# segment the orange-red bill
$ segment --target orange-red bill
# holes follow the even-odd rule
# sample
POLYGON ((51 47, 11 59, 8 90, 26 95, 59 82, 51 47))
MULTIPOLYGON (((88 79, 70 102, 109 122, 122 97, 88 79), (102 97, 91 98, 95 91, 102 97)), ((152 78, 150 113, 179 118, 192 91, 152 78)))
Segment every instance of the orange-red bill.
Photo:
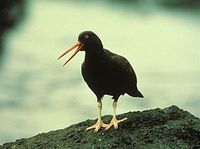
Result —
POLYGON ((83 44, 80 43, 82 42, 77 41, 77 43, 73 45, 69 48, 60 56, 59 56, 58 60, 65 55, 77 47, 78 47, 74 53, 63 65, 63 66, 69 62, 80 50, 82 48, 83 44))
POLYGON ((63 65, 63 66, 69 62, 80 50, 82 48, 83 44, 81 44, 74 53, 63 65))

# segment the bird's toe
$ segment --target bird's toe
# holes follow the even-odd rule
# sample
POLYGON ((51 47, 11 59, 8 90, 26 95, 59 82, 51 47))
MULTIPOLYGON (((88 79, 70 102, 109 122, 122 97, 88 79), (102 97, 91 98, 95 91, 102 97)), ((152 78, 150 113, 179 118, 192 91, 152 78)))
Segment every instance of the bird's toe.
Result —
POLYGON ((110 129, 113 125, 115 129, 118 129, 118 123, 122 122, 123 121, 127 120, 127 117, 124 118, 120 120, 115 119, 117 118, 113 118, 110 123, 110 125, 109 123, 105 129, 106 130, 110 129))
POLYGON ((98 132, 99 131, 101 127, 105 127, 103 128, 107 127, 107 124, 106 124, 101 120, 100 119, 96 122, 97 123, 87 128, 86 127, 86 131, 92 129, 94 129, 94 132, 98 132))
POLYGON ((94 132, 98 132, 101 127, 100 125, 97 125, 94 130, 94 132))

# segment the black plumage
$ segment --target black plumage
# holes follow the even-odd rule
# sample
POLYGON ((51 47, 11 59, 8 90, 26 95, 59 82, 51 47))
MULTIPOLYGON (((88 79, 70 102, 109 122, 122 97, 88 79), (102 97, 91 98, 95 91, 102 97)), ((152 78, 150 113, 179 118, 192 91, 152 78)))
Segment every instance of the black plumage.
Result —
POLYGON ((119 55, 115 54, 111 52, 106 49, 104 49, 101 41, 98 37, 97 35, 90 31, 87 31, 80 34, 78 40, 82 43, 84 44, 83 49, 86 53, 85 54, 85 59, 82 65, 82 74, 85 81, 93 92, 94 92, 97 97, 97 99, 101 99, 105 94, 113 96, 113 100, 118 100, 119 96, 124 94, 126 93, 131 96, 136 97, 143 97, 143 96, 139 91, 137 87, 137 80, 136 75, 133 69, 127 59, 119 55), (85 36, 87 37, 89 38, 85 38, 85 36))
POLYGON ((77 48, 73 55, 64 63, 64 65, 70 61, 79 51, 85 51, 85 59, 82 65, 82 75, 89 88, 93 91, 97 98, 98 106, 98 118, 97 123, 87 128, 86 130, 92 129, 94 128, 96 132, 103 126, 107 130, 114 125, 114 128, 117 129, 119 123, 127 119, 127 118, 122 119, 117 121, 116 114, 117 101, 120 95, 124 95, 126 93, 133 97, 139 97, 143 98, 143 96, 140 92, 137 87, 137 78, 135 73, 132 67, 126 58, 119 55, 113 53, 108 50, 103 48, 103 45, 99 37, 94 33, 90 31, 85 31, 81 33, 80 32, 77 43, 64 52, 58 59, 59 59, 66 54, 72 50, 77 48), (112 105, 113 109, 113 117, 110 124, 106 124, 101 120, 102 100, 104 95, 112 95, 114 100, 112 105))

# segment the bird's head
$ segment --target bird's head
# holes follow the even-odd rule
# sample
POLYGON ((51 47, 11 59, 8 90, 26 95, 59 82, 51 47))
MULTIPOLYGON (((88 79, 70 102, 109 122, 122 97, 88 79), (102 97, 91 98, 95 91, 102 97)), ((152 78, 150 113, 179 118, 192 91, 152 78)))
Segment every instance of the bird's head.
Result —
POLYGON ((82 46, 81 51, 86 51, 86 52, 88 51, 102 49, 103 47, 102 43, 100 39, 96 34, 91 31, 85 31, 81 33, 80 33, 78 37, 78 41, 83 44, 83 48, 82 46))
POLYGON ((76 49, 74 53, 63 65, 63 66, 69 62, 79 51, 83 51, 93 53, 91 52, 95 53, 93 52, 103 49, 103 47, 102 43, 100 39, 96 34, 91 31, 83 31, 85 32, 81 32, 78 37, 78 41, 64 52, 58 59, 59 59, 74 49, 76 49))

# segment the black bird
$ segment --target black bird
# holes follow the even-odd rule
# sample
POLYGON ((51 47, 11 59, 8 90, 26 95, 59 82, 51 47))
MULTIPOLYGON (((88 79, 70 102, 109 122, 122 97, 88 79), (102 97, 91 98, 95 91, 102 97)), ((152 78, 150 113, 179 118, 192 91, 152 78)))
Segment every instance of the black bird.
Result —
POLYGON ((136 75, 133 69, 127 59, 119 55, 113 53, 108 50, 103 48, 103 45, 100 39, 96 34, 91 31, 85 31, 79 34, 77 43, 72 46, 63 53, 58 59, 59 59, 72 50, 77 48, 73 55, 63 64, 63 66, 67 63, 80 51, 85 51, 85 59, 82 65, 82 75, 89 88, 93 91, 97 98, 98 106, 98 118, 97 123, 87 128, 86 130, 93 129, 96 133, 102 126, 107 130, 114 125, 114 128, 117 129, 119 123, 127 119, 127 118, 122 119, 117 121, 116 114, 116 110, 118 98, 126 93, 133 97, 139 97, 143 98, 143 96, 140 92, 137 87, 137 80, 136 75), (112 105, 113 111, 113 117, 110 124, 104 124, 101 118, 102 103, 102 99, 104 95, 111 95, 114 100, 112 105))

